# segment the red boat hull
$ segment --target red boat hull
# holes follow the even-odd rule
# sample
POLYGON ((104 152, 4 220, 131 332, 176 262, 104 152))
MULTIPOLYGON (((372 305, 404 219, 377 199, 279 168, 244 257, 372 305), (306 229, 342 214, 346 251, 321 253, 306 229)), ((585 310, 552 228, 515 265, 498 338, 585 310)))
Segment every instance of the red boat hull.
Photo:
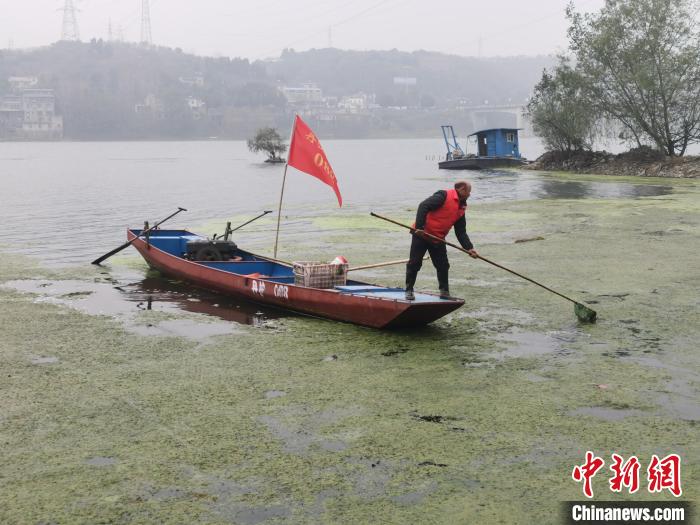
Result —
MULTIPOLYGON (((390 328, 413 327, 429 323, 461 307, 465 302, 460 299, 442 300, 436 297, 434 302, 413 302, 396 299, 357 295, 333 289, 319 289, 280 283, 262 278, 237 274, 221 270, 179 257, 147 244, 142 238, 134 240, 133 245, 150 265, 164 274, 193 284, 200 287, 255 302, 314 316, 376 328, 390 328)), ((135 235, 129 230, 127 236, 129 240, 135 239, 135 235)))

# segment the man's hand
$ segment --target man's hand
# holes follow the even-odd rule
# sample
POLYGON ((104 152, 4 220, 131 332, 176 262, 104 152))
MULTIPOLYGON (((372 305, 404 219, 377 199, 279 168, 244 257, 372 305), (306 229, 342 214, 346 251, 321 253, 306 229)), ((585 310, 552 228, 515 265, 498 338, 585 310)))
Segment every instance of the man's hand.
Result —
POLYGON ((467 250, 467 253, 473 258, 479 258, 479 255, 476 250, 472 248, 473 249, 467 250))
POLYGON ((417 229, 413 231, 413 234, 424 240, 428 240, 429 239, 426 235, 424 230, 420 229, 417 229))

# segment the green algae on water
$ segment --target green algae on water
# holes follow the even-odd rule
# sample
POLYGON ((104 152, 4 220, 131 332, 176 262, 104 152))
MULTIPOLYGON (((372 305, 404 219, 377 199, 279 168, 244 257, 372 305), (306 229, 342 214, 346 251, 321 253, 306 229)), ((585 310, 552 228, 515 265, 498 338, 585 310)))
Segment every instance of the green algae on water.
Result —
MULTIPOLYGON (((1 523, 146 522, 179 523, 559 523, 559 502, 581 499, 581 487, 571 480, 571 470, 590 449, 607 460, 613 451, 646 463, 652 455, 681 454, 684 500, 700 498, 700 444, 697 439, 700 395, 696 282, 700 264, 694 249, 700 229, 699 186, 685 181, 663 181, 681 190, 661 198, 536 201, 480 204, 470 218, 476 227, 472 239, 481 253, 577 298, 602 313, 596 324, 578 323, 561 299, 515 277, 457 253, 450 253, 452 293, 465 298, 466 306, 427 328, 406 332, 385 332, 305 317, 285 317, 272 329, 236 324, 236 332, 197 340, 175 336, 142 336, 128 332, 121 317, 92 316, 0 285, 0 382, 3 491, 0 495, 1 523), (491 241, 487 231, 521 216, 520 229, 546 232, 546 241, 516 244, 491 241)), ((410 237, 382 229, 357 231, 338 229, 333 252, 351 253, 358 262, 398 259, 407 254, 410 237)), ((7 255, 0 260, 0 283, 20 279, 92 279, 105 276, 81 266, 57 273, 7 255)), ((610 494, 605 476, 594 479, 595 499, 639 500, 640 495, 610 494)), ((384 284, 403 279, 401 266, 365 274, 384 284)), ((426 264, 419 275, 418 288, 435 289, 435 270, 426 264)), ((291 251, 321 253, 314 238, 299 238, 291 251)), ((644 499, 666 501, 672 496, 644 494, 644 499)), ((175 312, 166 319, 174 322, 186 312, 175 312)))

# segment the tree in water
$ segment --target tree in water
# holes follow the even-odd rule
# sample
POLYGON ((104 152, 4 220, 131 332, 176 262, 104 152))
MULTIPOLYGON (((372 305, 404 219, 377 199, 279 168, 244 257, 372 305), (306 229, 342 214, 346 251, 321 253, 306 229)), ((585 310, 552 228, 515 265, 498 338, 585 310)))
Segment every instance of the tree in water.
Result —
POLYGON ((594 138, 601 128, 598 124, 600 120, 591 105, 586 99, 582 80, 575 70, 562 58, 559 65, 551 72, 545 70, 526 108, 525 115, 531 120, 535 134, 541 138, 549 150, 569 152, 591 149, 594 138))
POLYGON ((275 128, 266 127, 258 130, 254 138, 248 139, 247 144, 249 150, 253 152, 265 152, 268 156, 267 162, 283 162, 279 155, 287 151, 287 145, 283 142, 281 137, 275 128))
POLYGON ((700 31, 697 24, 697 0, 608 0, 599 13, 583 15, 575 12, 572 4, 566 9, 570 23, 569 34, 570 46, 576 61, 576 71, 584 82, 588 97, 602 114, 621 125, 623 132, 620 136, 635 142, 639 147, 651 143, 668 156, 683 155, 689 144, 700 142, 700 31))

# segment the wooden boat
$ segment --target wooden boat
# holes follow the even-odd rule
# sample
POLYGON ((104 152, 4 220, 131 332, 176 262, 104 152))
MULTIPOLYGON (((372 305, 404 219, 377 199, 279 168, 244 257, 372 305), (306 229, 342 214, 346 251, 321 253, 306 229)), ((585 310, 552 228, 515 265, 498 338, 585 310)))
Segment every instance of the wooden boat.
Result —
POLYGON ((236 247, 229 260, 192 260, 187 258, 188 242, 207 242, 206 238, 184 230, 153 230, 144 238, 138 237, 142 230, 130 228, 127 232, 128 241, 134 240, 133 245, 150 265, 164 274, 193 284, 200 287, 251 301, 308 315, 382 329, 387 328, 413 327, 430 323, 461 307, 465 301, 457 298, 442 299, 436 295, 416 292, 414 301, 407 301, 404 297, 405 290, 400 288, 389 288, 349 279, 345 284, 328 288, 314 288, 296 285, 293 266, 242 250, 236 247))

